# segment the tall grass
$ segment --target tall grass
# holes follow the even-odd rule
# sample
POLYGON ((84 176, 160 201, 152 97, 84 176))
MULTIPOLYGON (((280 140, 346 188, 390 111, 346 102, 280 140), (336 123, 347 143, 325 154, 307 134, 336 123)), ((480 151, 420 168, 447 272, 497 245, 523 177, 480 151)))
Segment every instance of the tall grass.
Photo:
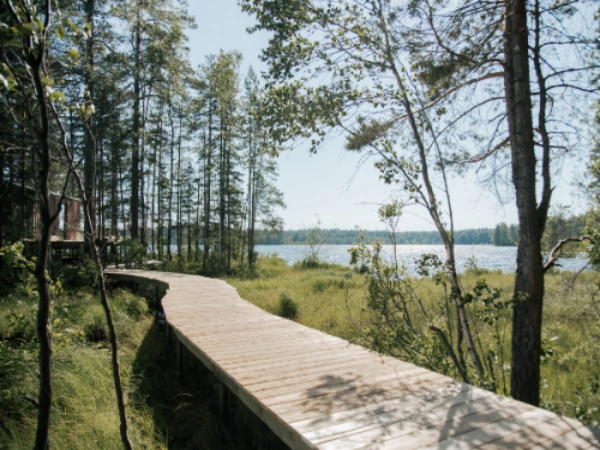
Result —
MULTIPOLYGON (((218 395, 215 389, 217 381, 200 363, 190 356, 186 357, 182 376, 178 376, 172 356, 175 349, 167 349, 164 329, 149 312, 145 299, 124 290, 116 290, 111 298, 120 345, 121 369, 127 399, 131 439, 136 449, 276 449, 285 447, 259 419, 234 399, 231 406, 231 425, 228 429, 218 420, 218 395)), ((80 289, 62 294, 54 300, 52 330, 54 341, 53 370, 53 402, 50 440, 53 449, 120 449, 119 422, 110 363, 109 345, 106 339, 102 309, 93 291, 80 289)), ((18 450, 31 448, 36 424, 36 408, 26 397, 35 398, 37 390, 35 333, 32 328, 35 321, 35 299, 14 295, 0 300, 0 449, 18 450)))

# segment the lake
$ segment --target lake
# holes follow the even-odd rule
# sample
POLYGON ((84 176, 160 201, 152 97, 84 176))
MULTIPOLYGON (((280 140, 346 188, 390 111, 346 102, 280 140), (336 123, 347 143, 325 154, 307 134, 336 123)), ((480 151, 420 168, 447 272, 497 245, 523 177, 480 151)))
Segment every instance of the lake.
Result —
MULTIPOLYGON (((462 272, 469 258, 474 258, 479 267, 491 270, 500 270, 504 272, 514 272, 516 268, 516 261, 517 247, 499 247, 491 245, 456 245, 455 248, 458 270, 462 272)), ((441 260, 445 261, 445 251, 443 245, 397 245, 397 252, 398 260, 404 262, 410 273, 414 273, 415 265, 415 259, 426 253, 437 255, 441 260)), ((275 253, 291 265, 307 256, 308 248, 302 245, 257 245, 256 250, 261 254, 271 254, 275 253)), ((349 265, 349 255, 348 250, 352 245, 322 245, 319 252, 319 258, 327 262, 345 265, 349 265)), ((559 270, 577 271, 583 267, 587 261, 580 258, 566 258, 559 261, 562 267, 558 267, 559 270)), ((393 246, 384 244, 382 254, 390 260, 393 252, 393 246)))

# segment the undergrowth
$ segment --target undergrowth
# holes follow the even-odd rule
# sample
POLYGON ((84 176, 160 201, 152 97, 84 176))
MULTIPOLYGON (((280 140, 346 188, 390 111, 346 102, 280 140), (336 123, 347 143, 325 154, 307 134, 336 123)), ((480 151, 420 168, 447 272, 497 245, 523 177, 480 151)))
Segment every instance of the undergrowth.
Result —
MULTIPOLYGON (((167 348, 165 328, 149 311, 146 300, 124 288, 112 291, 111 304, 119 338, 121 369, 127 399, 130 435, 135 448, 152 449, 271 449, 286 448, 259 419, 233 398, 231 406, 231 424, 226 428, 218 418, 218 397, 215 387, 217 380, 192 356, 185 357, 182 377, 175 372, 174 348, 167 348)), ((92 289, 78 289, 63 292, 55 298, 53 305, 52 334, 53 340, 53 400, 50 433, 51 447, 59 449, 106 449, 121 448, 118 419, 104 316, 97 296, 92 289)), ((0 299, 0 448, 8 450, 31 449, 36 425, 36 409, 31 400, 37 396, 37 345, 35 333, 35 298, 12 294, 0 299)))

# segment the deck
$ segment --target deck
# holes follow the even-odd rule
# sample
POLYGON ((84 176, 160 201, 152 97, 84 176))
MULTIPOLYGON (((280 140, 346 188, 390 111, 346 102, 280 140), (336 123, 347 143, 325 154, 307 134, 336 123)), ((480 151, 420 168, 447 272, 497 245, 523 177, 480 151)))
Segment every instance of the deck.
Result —
POLYGON ((206 365, 223 384, 258 416, 292 449, 403 449, 577 449, 600 448, 600 431, 576 421, 469 385, 402 361, 373 352, 344 340, 270 314, 240 298, 235 288, 222 281, 198 276, 149 271, 111 270, 106 273, 110 278, 152 284, 169 290, 161 300, 167 321, 179 342, 206 365))

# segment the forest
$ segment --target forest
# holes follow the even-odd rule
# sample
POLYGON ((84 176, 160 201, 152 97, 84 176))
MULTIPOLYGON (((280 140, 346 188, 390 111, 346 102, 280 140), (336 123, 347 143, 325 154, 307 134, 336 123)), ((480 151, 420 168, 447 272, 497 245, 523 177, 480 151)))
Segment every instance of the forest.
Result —
MULTIPOLYGON (((86 2, 61 2, 47 50, 48 68, 42 79, 60 122, 49 133, 61 133, 82 178, 85 193, 90 202, 91 224, 98 238, 129 239, 140 242, 159 258, 171 259, 174 253, 202 262, 205 269, 225 270, 251 252, 257 227, 266 232, 279 230, 283 226, 275 211, 284 204, 275 184, 277 170, 274 158, 278 147, 270 137, 257 112, 263 93, 259 76, 250 68, 247 74, 240 74, 241 54, 232 51, 209 55, 200 67, 191 67, 185 29, 196 26, 182 2, 107 2, 90 0, 86 2)), ((18 239, 34 237, 33 210, 27 206, 34 202, 39 155, 29 146, 28 139, 35 130, 28 117, 36 112, 25 102, 28 94, 22 90, 29 81, 11 43, 23 33, 13 26, 3 30, 3 61, 1 79, 6 90, 1 108, 0 149, 0 213, 3 219, 0 229, 0 246, 18 239)), ((68 175, 69 162, 63 159, 49 173, 49 192, 80 198, 75 179, 68 175)), ((35 30, 23 29, 29 37, 35 30)))
MULTIPOLYGON (((391 238, 387 231, 361 231, 349 229, 318 229, 319 236, 323 244, 336 245, 351 245, 359 241, 361 232, 367 241, 381 240, 383 242, 388 242, 392 239, 398 244, 427 245, 442 245, 443 241, 437 231, 413 231, 397 232, 391 238)), ((457 230, 455 234, 455 244, 460 245, 515 245, 518 241, 518 231, 515 225, 509 226, 502 222, 494 229, 477 229, 457 230)), ((299 229, 297 230, 286 230, 278 234, 261 234, 258 243, 268 245, 295 245, 306 244, 310 239, 311 229, 299 229)))
MULTIPOLYGON (((388 242, 390 238, 388 231, 366 231, 335 229, 319 229, 319 235, 323 244, 337 245, 340 244, 351 245, 359 241, 361 231, 367 241, 374 241, 378 239, 384 242, 388 242)), ((295 245, 306 244, 310 239, 311 229, 301 229, 297 230, 286 230, 282 233, 278 235, 267 236, 259 240, 260 244, 271 245, 295 245)), ((421 231, 410 231, 406 232, 399 232, 395 234, 394 238, 397 244, 434 244, 438 245, 443 244, 438 232, 433 231, 429 232, 421 231)), ((456 234, 456 243, 469 245, 488 244, 493 244, 492 235, 493 230, 487 229, 475 229, 471 230, 459 230, 456 234)))
MULTIPOLYGON (((208 55, 198 67, 191 67, 187 31, 196 27, 185 0, 0 0, 0 407, 0 447, 47 449, 51 440, 71 449, 70 426, 76 427, 85 448, 121 447, 203 448, 263 448, 263 444, 227 433, 211 416, 211 378, 199 368, 192 380, 175 380, 162 359, 150 357, 141 350, 158 345, 160 313, 150 311, 142 290, 108 282, 104 269, 122 260, 127 266, 223 278, 265 310, 477 386, 593 424, 598 424, 599 311, 600 177, 598 54, 600 40, 597 3, 584 1, 512 0, 505 2, 412 0, 238 0, 239 9, 254 20, 248 31, 270 36, 260 56, 266 70, 241 72, 242 54, 234 50, 208 55), (344 149, 375 165, 381 182, 394 188, 394 197, 378 208, 383 231, 360 234, 354 230, 283 230, 284 196, 277 186, 277 158, 284 150, 322 152, 332 138, 342 137, 344 149), (516 208, 517 224, 500 223, 493 229, 456 230, 457 195, 450 187, 468 171, 477 175, 476 189, 516 208), (323 243, 352 243, 350 268, 327 265, 314 253, 292 268, 275 258, 257 256, 255 245, 303 243, 312 248, 323 243), (490 273, 472 261, 466 274, 457 273, 455 245, 489 244, 518 247, 515 274, 490 273), (425 253, 418 261, 418 277, 410 276, 399 262, 383 258, 381 244, 392 236, 399 243, 434 243, 444 245, 445 258, 425 253), (84 382, 104 386, 96 404, 109 419, 90 434, 90 421, 100 412, 86 409, 84 382), (436 231, 399 232, 400 221, 407 208, 417 209, 436 231), (578 204, 563 206, 555 200, 563 172, 572 168, 578 204), (575 254, 586 256, 588 272, 557 274, 560 258, 575 254)), ((238 426, 253 422, 247 411, 239 413, 238 426)))
MULTIPOLYGON (((313 239, 311 235, 317 233, 319 238, 319 242, 326 245, 351 245, 360 241, 361 233, 366 242, 373 242, 379 240, 384 243, 394 242, 399 245, 443 245, 443 241, 438 231, 406 231, 396 232, 392 235, 386 230, 326 229, 317 226, 307 229, 287 230, 277 233, 259 230, 257 243, 267 245, 305 245, 313 239)), ((508 224, 501 222, 493 228, 465 229, 454 231, 454 241, 456 245, 479 245, 516 246, 519 241, 519 233, 517 224, 508 224)), ((550 251, 554 245, 561 240, 574 236, 580 236, 586 233, 586 217, 582 215, 571 215, 566 207, 560 207, 554 209, 548 220, 548 224, 544 232, 541 243, 543 251, 550 251)))

